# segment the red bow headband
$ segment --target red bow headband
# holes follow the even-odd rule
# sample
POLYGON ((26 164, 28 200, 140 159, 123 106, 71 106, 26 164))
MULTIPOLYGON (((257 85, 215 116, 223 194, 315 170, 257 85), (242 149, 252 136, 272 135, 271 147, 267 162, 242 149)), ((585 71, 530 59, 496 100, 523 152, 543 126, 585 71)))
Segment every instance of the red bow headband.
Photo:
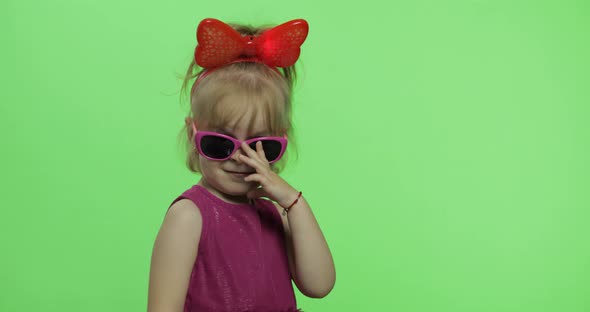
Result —
POLYGON ((300 47, 306 39, 308 32, 308 23, 302 19, 298 19, 287 22, 265 31, 260 36, 244 36, 230 26, 216 19, 208 18, 201 21, 197 29, 197 38, 198 44, 194 52, 196 63, 200 66, 208 70, 199 77, 199 81, 215 68, 238 62, 257 62, 265 64, 271 68, 280 67, 288 67, 294 65, 300 54, 300 47))

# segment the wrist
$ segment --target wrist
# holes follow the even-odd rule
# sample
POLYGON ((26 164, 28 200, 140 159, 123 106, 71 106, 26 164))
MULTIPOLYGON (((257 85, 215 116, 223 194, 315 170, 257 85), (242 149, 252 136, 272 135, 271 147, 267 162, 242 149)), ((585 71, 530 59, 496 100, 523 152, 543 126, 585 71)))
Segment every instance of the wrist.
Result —
POLYGON ((288 208, 296 199, 299 195, 299 191, 293 188, 292 188, 284 198, 277 202, 283 209, 288 208))
POLYGON ((287 214, 292 207, 299 201, 302 195, 302 193, 303 192, 299 191, 296 196, 294 200, 289 204, 283 204, 279 203, 283 209, 283 216, 287 215, 287 214))

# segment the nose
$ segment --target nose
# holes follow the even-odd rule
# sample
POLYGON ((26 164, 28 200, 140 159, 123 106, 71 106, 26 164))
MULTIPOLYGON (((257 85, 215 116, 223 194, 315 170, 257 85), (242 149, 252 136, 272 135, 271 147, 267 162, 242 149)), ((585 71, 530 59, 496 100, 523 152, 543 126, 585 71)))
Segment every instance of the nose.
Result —
POLYGON ((241 159, 240 158, 241 155, 243 155, 243 152, 241 148, 237 150, 231 157, 231 159, 237 162, 238 163, 242 163, 241 159))

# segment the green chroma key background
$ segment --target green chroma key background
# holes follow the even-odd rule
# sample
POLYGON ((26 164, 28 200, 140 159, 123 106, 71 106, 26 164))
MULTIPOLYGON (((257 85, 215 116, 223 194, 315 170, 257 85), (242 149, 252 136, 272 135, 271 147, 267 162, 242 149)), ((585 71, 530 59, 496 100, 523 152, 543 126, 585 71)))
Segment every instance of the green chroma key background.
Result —
POLYGON ((297 292, 298 305, 306 311, 500 312, 575 312, 590 311, 590 107, 590 5, 585 1, 493 1, 489 0, 411 1, 159 1, 4 1, 0 21, 2 31, 0 113, 1 160, 0 233, 0 311, 146 311, 150 258, 155 237, 171 200, 199 180, 187 170, 176 140, 189 104, 179 100, 180 79, 192 58, 197 23, 209 16, 228 22, 275 24, 302 17, 310 23, 310 34, 302 49, 293 110, 300 156, 292 159, 283 176, 307 197, 329 243, 337 266, 337 284, 330 295, 320 300, 307 298, 297 292))

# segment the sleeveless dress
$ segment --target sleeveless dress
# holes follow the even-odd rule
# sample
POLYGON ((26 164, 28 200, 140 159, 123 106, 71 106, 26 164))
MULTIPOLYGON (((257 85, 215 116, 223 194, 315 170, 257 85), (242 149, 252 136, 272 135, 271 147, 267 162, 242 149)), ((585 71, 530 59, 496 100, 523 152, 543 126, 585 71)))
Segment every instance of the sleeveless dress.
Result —
POLYGON ((179 200, 185 198, 191 200, 199 208, 202 218, 202 230, 196 259, 191 274, 183 312, 236 312, 241 311, 264 312, 298 312, 289 267, 283 227, 280 214, 270 200, 256 199, 253 204, 234 204, 223 201, 200 185, 194 185, 175 199, 170 206, 179 200))

